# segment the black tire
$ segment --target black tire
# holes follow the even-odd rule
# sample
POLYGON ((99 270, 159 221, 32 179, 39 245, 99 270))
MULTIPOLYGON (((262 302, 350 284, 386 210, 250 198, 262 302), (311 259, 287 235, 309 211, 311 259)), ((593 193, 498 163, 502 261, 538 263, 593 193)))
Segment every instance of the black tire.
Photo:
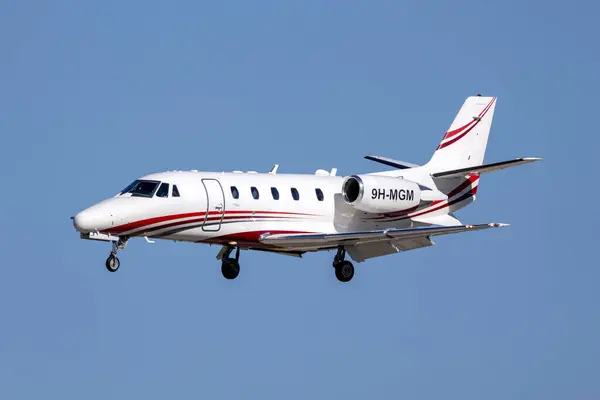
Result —
POLYGON ((227 279, 231 280, 237 278, 238 274, 239 276, 240 268, 239 263, 234 259, 224 259, 222 262, 222 268, 221 268, 223 276, 227 279))
POLYGON ((344 261, 336 266, 335 270, 335 274, 337 279, 342 282, 348 282, 353 278, 354 274, 354 267, 352 263, 348 261, 344 261))
POLYGON ((112 272, 116 272, 119 268, 120 267, 120 263, 119 259, 115 256, 111 254, 107 259, 105 263, 105 265, 108 271, 112 272))
POLYGON ((337 255, 333 257, 335 258, 334 259, 332 265, 334 268, 338 268, 337 267, 340 263, 337 255))

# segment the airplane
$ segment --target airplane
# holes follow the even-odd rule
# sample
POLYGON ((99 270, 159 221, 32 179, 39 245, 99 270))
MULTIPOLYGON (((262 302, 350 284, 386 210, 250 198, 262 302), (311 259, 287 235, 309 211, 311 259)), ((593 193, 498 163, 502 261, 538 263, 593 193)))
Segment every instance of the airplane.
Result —
POLYGON ((478 95, 467 98, 429 161, 422 166, 379 156, 364 157, 394 169, 381 172, 343 176, 336 176, 337 170, 317 170, 315 174, 277 174, 278 164, 268 173, 234 171, 230 172, 172 171, 151 174, 135 180, 117 194, 72 216, 74 226, 83 239, 111 242, 112 249, 105 263, 107 270, 114 273, 121 265, 116 253, 125 247, 129 239, 137 237, 152 243, 157 239, 221 245, 217 258, 221 262, 221 272, 226 279, 235 279, 240 271, 240 250, 254 250, 299 257, 308 252, 327 250, 335 251, 333 263, 336 279, 347 283, 354 277, 354 266, 346 256, 359 263, 372 258, 435 245, 431 237, 508 226, 502 223, 462 224, 454 213, 475 201, 480 175, 536 161, 542 158, 520 158, 483 165, 484 158, 497 98, 478 95))

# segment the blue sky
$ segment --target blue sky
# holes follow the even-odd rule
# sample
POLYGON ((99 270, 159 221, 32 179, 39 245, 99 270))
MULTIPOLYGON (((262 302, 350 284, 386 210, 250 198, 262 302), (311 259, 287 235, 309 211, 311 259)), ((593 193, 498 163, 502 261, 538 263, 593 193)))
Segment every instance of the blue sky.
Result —
POLYGON ((594 249, 598 212, 587 204, 594 204, 597 140, 595 118, 599 88, 598 7, 594 2, 369 1, 213 2, 27 2, 5 1, 0 4, 0 161, 5 193, 1 200, 3 261, 0 283, 0 399, 204 398, 322 398, 599 399, 600 320, 598 286, 600 275, 594 249), (476 202, 458 214, 464 222, 510 222, 511 228, 438 238, 436 247, 372 260, 360 265, 350 286, 337 283, 330 265, 332 253, 309 254, 303 260, 244 252, 241 276, 231 283, 222 279, 214 247, 188 244, 131 242, 121 255, 122 269, 111 275, 102 266, 110 248, 100 243, 80 241, 68 217, 115 192, 140 175, 170 169, 267 171, 277 162, 281 172, 313 173, 316 169, 338 167, 340 175, 376 171, 378 166, 362 158, 367 153, 426 163, 466 96, 478 93, 499 96, 486 158, 490 162, 521 156, 543 156, 545 161, 483 177, 476 202))

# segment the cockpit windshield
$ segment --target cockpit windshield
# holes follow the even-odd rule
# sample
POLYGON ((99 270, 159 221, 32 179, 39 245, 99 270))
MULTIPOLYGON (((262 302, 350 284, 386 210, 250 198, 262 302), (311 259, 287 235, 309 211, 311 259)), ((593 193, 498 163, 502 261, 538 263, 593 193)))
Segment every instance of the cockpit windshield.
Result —
POLYGON ((131 193, 132 196, 143 197, 152 197, 158 186, 160 182, 159 181, 143 180, 136 180, 121 191, 120 195, 127 193, 131 193))

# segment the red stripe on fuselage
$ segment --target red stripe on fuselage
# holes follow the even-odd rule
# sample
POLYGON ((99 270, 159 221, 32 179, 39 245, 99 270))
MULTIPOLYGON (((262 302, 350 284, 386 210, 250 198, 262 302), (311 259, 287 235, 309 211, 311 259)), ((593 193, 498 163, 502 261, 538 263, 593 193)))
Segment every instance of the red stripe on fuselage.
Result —
MULTIPOLYGON (((150 233, 169 228, 186 225, 186 224, 204 222, 216 222, 221 220, 221 217, 220 215, 212 217, 193 219, 174 222, 169 224, 152 227, 146 230, 142 229, 132 233, 134 235, 146 236, 150 233)), ((224 216, 222 220, 225 221, 237 220, 242 221, 246 220, 251 221, 257 220, 274 219, 293 220, 296 218, 284 216, 272 216, 224 216)))
POLYGON ((159 223, 177 219, 193 217, 200 217, 204 218, 206 216, 206 212, 195 212, 191 213, 176 214, 164 216, 150 218, 129 223, 109 228, 103 232, 119 233, 136 229, 141 228, 145 226, 159 223))
POLYGON ((456 188, 449 193, 447 195, 449 200, 456 195, 462 191, 476 181, 479 177, 476 175, 470 175, 467 179, 456 188))
MULTIPOLYGON (((184 218, 200 217, 183 221, 179 221, 162 226, 152 227, 151 230, 161 229, 164 227, 174 226, 182 223, 197 222, 204 221, 205 217, 208 220, 218 220, 222 213, 218 211, 212 211, 207 213, 213 217, 208 217, 206 212, 200 212, 177 214, 150 218, 105 229, 103 232, 116 234, 124 232, 137 230, 148 226, 161 223, 184 218)), ((231 216, 231 214, 255 214, 246 217, 252 217, 259 218, 256 214, 270 214, 270 215, 259 217, 262 218, 286 218, 282 216, 319 216, 316 214, 312 214, 289 212, 265 211, 256 211, 234 210, 224 212, 224 219, 239 218, 238 216, 231 216), (271 215, 279 213, 282 217, 271 215)))
MULTIPOLYGON (((247 244, 253 244, 260 243, 259 239, 262 234, 269 233, 274 235, 277 234, 305 234, 320 233, 318 232, 286 230, 263 230, 259 231, 253 231, 241 232, 212 238, 205 240, 198 241, 198 243, 204 243, 227 244, 231 242, 235 242, 242 245, 247 244)), ((264 248, 271 248, 274 246, 263 245, 264 248)))
POLYGON ((437 207, 430 210, 426 210, 422 212, 414 214, 409 216, 412 217, 410 218, 422 215, 439 210, 454 204, 457 200, 451 200, 451 198, 458 194, 468 187, 480 178, 478 175, 470 175, 467 180, 462 183, 455 189, 448 194, 448 203, 437 207))
MULTIPOLYGON (((433 202, 427 208, 422 210, 421 212, 417 212, 411 215, 404 215, 406 216, 398 215, 393 217, 402 217, 396 219, 380 221, 383 222, 392 222, 423 215, 436 211, 440 210, 456 203, 452 198, 460 193, 465 189, 476 182, 479 178, 479 175, 475 174, 467 176, 467 179, 460 184, 448 194, 448 200, 437 200, 433 202), (439 204, 441 204, 437 207, 431 208, 439 204)), ((473 195, 477 190, 477 186, 470 191, 473 195)), ((383 217, 373 218, 373 222, 374 221, 379 219, 383 217)))

